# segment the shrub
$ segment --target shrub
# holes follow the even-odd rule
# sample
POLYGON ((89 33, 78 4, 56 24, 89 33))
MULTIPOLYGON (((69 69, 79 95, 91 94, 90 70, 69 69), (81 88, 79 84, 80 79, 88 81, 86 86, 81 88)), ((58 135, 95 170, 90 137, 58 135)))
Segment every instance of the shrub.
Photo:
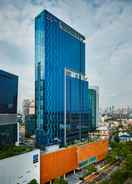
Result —
POLYGON ((38 184, 37 180, 36 179, 34 179, 32 180, 27 184, 38 184))
POLYGON ((61 177, 56 179, 55 180, 53 183, 54 184, 68 184, 68 182, 61 177))

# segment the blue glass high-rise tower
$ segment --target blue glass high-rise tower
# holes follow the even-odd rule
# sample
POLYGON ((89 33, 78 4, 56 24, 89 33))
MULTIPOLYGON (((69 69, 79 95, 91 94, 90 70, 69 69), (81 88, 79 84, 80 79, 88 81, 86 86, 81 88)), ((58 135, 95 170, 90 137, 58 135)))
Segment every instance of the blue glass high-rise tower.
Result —
POLYGON ((48 12, 49 11, 43 10, 35 19, 35 100, 36 112, 37 130, 36 132, 37 144, 42 147, 47 145, 51 145, 56 143, 60 143, 61 145, 73 143, 76 140, 83 140, 87 138, 87 134, 89 129, 88 116, 88 82, 85 76, 85 37, 79 33, 59 19, 48 12))

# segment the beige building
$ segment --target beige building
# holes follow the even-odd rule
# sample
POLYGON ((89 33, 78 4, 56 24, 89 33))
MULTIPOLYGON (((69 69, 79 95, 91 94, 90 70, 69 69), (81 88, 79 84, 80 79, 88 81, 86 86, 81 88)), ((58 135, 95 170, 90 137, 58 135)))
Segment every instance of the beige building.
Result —
POLYGON ((29 106, 29 112, 30 116, 31 114, 35 114, 35 102, 36 101, 32 100, 29 106))

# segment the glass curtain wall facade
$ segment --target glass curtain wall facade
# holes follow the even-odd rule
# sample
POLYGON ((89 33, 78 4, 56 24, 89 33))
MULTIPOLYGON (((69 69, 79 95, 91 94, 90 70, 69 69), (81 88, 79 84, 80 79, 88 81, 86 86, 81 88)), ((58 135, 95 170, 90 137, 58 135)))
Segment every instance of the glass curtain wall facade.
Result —
POLYGON ((89 108, 90 106, 89 111, 89 115, 90 127, 90 131, 95 131, 96 129, 97 115, 97 94, 95 93, 97 93, 95 89, 88 89, 89 99, 89 104, 90 104, 89 108))
POLYGON ((16 114, 17 112, 17 99, 18 83, 18 77, 14 75, 9 73, 2 70, 0 70, 0 113, 3 114, 16 114))
POLYGON ((88 95, 87 91, 88 87, 88 83, 85 77, 85 37, 57 18, 45 10, 35 18, 35 98, 37 130, 36 132, 37 144, 40 146, 53 145, 51 144, 59 143, 62 145, 71 143, 76 140, 86 139, 89 125, 88 120, 88 95))
POLYGON ((25 118, 25 135, 26 137, 30 137, 34 135, 35 135, 36 128, 36 124, 35 115, 33 114, 29 114, 31 115, 27 115, 25 118))
POLYGON ((11 145, 15 144, 15 143, 17 140, 17 123, 13 123, 15 124, 6 124, 0 125, 0 147, 2 146, 11 145))
POLYGON ((0 70, 0 146, 2 146, 10 144, 14 144, 17 140, 17 125, 16 121, 17 113, 17 104, 18 86, 18 77, 15 75, 9 73, 2 70, 0 70))

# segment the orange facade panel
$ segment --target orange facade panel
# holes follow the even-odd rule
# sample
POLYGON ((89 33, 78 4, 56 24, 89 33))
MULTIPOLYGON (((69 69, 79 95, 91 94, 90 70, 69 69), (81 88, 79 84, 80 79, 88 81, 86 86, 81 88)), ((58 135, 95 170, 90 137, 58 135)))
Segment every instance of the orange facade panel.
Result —
POLYGON ((94 143, 85 144, 81 146, 78 147, 78 161, 79 163, 88 159, 92 157, 96 157, 97 161, 99 161, 103 159, 104 159, 105 156, 108 151, 108 141, 104 140, 101 140, 103 141, 99 141, 94 143))
POLYGON ((67 173, 73 170, 78 167, 77 157, 76 150, 78 148, 74 147, 70 147, 70 148, 63 149, 53 152, 45 154, 42 154, 41 157, 40 168, 41 184, 43 184, 49 181, 58 177, 58 176, 62 176, 67 173))
POLYGON ((66 148, 58 150, 57 151, 43 154, 41 154, 40 161, 40 176, 41 184, 43 184, 49 181, 65 174, 79 167, 80 163, 89 159, 95 156, 97 161, 103 160, 105 156, 108 151, 108 141, 106 140, 102 140, 94 143, 85 144, 80 146, 73 146, 66 148))

